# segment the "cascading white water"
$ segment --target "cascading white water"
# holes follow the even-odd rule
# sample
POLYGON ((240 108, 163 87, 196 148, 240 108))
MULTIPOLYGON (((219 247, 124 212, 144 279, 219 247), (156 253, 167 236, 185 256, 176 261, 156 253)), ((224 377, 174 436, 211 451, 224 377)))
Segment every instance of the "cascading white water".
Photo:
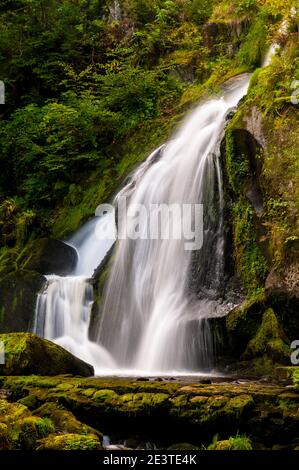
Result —
POLYGON ((83 360, 93 365, 95 369, 105 367, 109 369, 116 368, 116 363, 108 352, 101 346, 89 340, 88 333, 93 297, 93 290, 90 280, 94 270, 100 263, 113 244, 113 240, 102 240, 100 244, 96 234, 96 225, 98 232, 108 224, 112 224, 108 214, 101 219, 93 219, 86 224, 67 242, 77 250, 78 260, 75 270, 68 276, 63 277, 55 275, 46 275, 47 283, 42 293, 38 293, 33 331, 39 335, 55 342, 83 360))
MULTIPOLYGON (((75 270, 69 277, 48 276, 48 284, 45 291, 38 296, 34 329, 37 333, 62 345, 79 357, 94 365, 98 373, 109 370, 113 373, 126 369, 152 374, 212 370, 214 363, 214 350, 213 337, 208 319, 222 311, 223 304, 221 291, 224 278, 223 197, 221 167, 219 160, 219 147, 228 111, 235 106, 246 93, 249 79, 248 74, 234 78, 221 97, 204 102, 185 120, 179 131, 169 143, 159 148, 136 170, 127 186, 122 189, 116 198, 126 195, 129 205, 139 203, 149 208, 152 204, 189 204, 202 203, 204 207, 204 247, 196 253, 184 249, 184 240, 123 239, 118 241, 115 248, 111 272, 105 289, 98 331, 93 333, 93 337, 97 337, 97 344, 88 340, 88 332, 92 300, 92 289, 88 280, 113 242, 102 240, 95 236, 96 218, 86 224, 67 242, 77 249, 79 260, 75 270)), ((104 217, 100 223, 108 223, 104 217)))
MULTIPOLYGON (((110 352, 120 367, 149 371, 154 373, 158 371, 211 370, 214 364, 212 336, 207 319, 216 314, 221 306, 220 289, 223 278, 223 202, 221 168, 219 161, 219 146, 228 110, 235 106, 248 89, 248 76, 240 76, 221 98, 208 101, 197 108, 186 120, 175 138, 162 149, 160 159, 152 164, 137 182, 133 191, 130 184, 121 193, 129 198, 129 205, 142 204, 149 209, 152 204, 204 204, 204 244, 196 260, 199 270, 198 276, 200 287, 198 294, 190 292, 188 284, 193 253, 184 249, 184 240, 122 239, 118 241, 110 276, 105 292, 97 341, 110 352)), ((174 218, 174 225, 179 222, 174 218)))

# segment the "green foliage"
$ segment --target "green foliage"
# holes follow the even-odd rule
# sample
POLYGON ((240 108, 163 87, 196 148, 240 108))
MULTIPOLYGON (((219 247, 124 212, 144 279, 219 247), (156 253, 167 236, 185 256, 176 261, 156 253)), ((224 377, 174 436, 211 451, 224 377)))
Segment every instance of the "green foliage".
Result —
MULTIPOLYGON (((260 66, 263 57, 268 47, 267 42, 267 25, 269 24, 269 20, 264 14, 260 14, 256 16, 250 28, 249 32, 238 53, 237 57, 241 64, 248 66, 251 70, 255 68, 260 66)), ((251 0, 247 0, 247 1, 243 3, 252 3, 251 0)))
POLYGON ((248 344, 243 358, 249 357, 250 358, 261 355, 266 354, 277 361, 284 360, 288 361, 290 356, 290 349, 285 343, 281 327, 273 310, 270 308, 264 312, 262 319, 262 323, 254 338, 252 338, 248 344))
POLYGON ((74 450, 101 450, 101 445, 96 435, 90 434, 83 435, 71 433, 67 434, 61 435, 53 435, 40 441, 40 445, 36 450, 74 450))
POLYGON ((234 231, 233 235, 234 241, 234 254, 238 271, 241 277, 247 292, 251 292, 263 286, 268 273, 268 268, 267 263, 257 243, 254 226, 253 210, 250 204, 246 201, 241 199, 234 204, 232 215, 233 215, 233 223, 234 231))
POLYGON ((214 438, 212 443, 208 448, 208 450, 226 450, 224 451, 231 450, 236 451, 240 450, 244 451, 245 450, 252 450, 252 444, 250 439, 245 435, 236 434, 238 435, 234 436, 232 436, 227 440, 219 440, 219 436, 217 434, 214 438))
POLYGON ((226 155, 226 169, 229 182, 230 186, 236 194, 241 194, 244 188, 244 184, 247 178, 250 174, 249 164, 248 157, 245 152, 244 148, 242 149, 243 143, 242 141, 238 143, 240 145, 236 145, 235 136, 232 130, 228 128, 225 135, 226 155))

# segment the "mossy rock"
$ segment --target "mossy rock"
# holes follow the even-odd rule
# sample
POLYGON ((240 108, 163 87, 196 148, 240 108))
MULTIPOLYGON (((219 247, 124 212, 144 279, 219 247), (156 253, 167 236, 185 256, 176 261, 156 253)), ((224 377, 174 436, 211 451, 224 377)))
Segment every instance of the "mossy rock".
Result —
POLYGON ((29 375, 33 374, 54 376, 60 374, 70 373, 74 375, 89 376, 93 375, 94 371, 92 366, 77 358, 61 347, 47 340, 39 338, 38 336, 31 333, 12 333, 0 335, 0 341, 3 342, 5 350, 5 364, 0 365, 0 375, 29 375))
POLYGON ((245 338, 250 338, 256 332, 261 321, 261 317, 263 312, 265 308, 266 297, 263 291, 261 291, 246 300, 240 305, 230 311, 226 318, 226 325, 228 332, 238 335, 245 338))
POLYGON ((5 424, 8 425, 16 423, 18 421, 31 415, 30 412, 27 407, 21 404, 17 403, 11 403, 1 398, 0 403, 0 422, 5 424))
POLYGON ((26 406, 28 409, 33 410, 36 408, 37 408, 39 402, 36 396, 32 394, 29 395, 18 400, 18 404, 19 403, 26 406))
POLYGON ((226 439, 238 431, 247 433, 259 441, 267 440, 272 444, 290 442, 298 436, 299 415, 298 410, 299 397, 297 391, 292 389, 288 390, 284 387, 252 382, 241 383, 203 384, 183 384, 175 381, 170 384, 145 382, 136 382, 112 378, 85 378, 65 376, 50 377, 30 376, 24 377, 10 376, 0 378, 0 387, 10 392, 10 401, 33 395, 37 398, 38 407, 31 413, 27 407, 20 403, 5 403, 4 407, 0 404, 0 421, 10 427, 13 422, 21 422, 25 418, 32 416, 51 420, 55 428, 53 435, 64 434, 96 435, 101 442, 102 434, 92 428, 121 433, 124 440, 131 434, 143 436, 144 432, 153 434, 158 441, 165 442, 165 433, 169 443, 193 442, 195 434, 199 442, 205 442, 217 432, 221 433, 222 439, 226 439), (281 436, 282 426, 285 432, 281 436), (89 394, 83 394, 87 389, 89 394))
POLYGON ((54 423, 56 431, 65 434, 92 434, 96 435, 99 439, 103 439, 103 434, 87 425, 77 420, 73 413, 65 409, 58 407, 55 403, 49 402, 44 404, 39 408, 35 410, 34 414, 44 418, 50 418, 53 423, 54 423))
POLYGON ((11 445, 9 432, 8 427, 6 424, 0 422, 0 450, 11 450, 11 445))
POLYGON ((97 436, 93 434, 89 434, 83 435, 72 433, 61 435, 51 435, 46 438, 41 440, 37 450, 101 450, 102 446, 97 436))
POLYGON ((54 432, 54 426, 52 422, 49 418, 42 418, 34 416, 29 416, 19 420, 16 424, 18 431, 18 444, 22 450, 28 450, 35 449, 38 440, 45 437, 52 432, 54 432))
POLYGON ((248 411, 254 407, 254 401, 251 395, 247 394, 241 394, 234 397, 230 398, 225 407, 227 413, 231 413, 240 417, 247 411, 248 411))
POLYGON ((273 309, 269 308, 264 313, 262 319, 262 323, 254 338, 251 339, 242 357, 244 360, 249 359, 264 355, 265 354, 273 360, 273 362, 289 364, 291 352, 281 326, 278 321, 273 309))

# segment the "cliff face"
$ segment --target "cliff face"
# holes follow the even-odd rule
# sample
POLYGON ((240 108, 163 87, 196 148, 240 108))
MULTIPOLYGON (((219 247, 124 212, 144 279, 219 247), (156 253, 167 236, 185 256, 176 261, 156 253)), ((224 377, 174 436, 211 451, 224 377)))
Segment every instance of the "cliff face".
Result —
POLYGON ((259 367, 270 367, 271 360, 289 363, 290 343, 297 338, 299 331, 298 250, 298 145, 299 141, 298 126, 298 108, 291 100, 293 78, 296 74, 296 58, 298 54, 298 45, 295 36, 290 35, 279 55, 275 57, 269 66, 254 73, 248 94, 226 130, 224 157, 226 173, 227 200, 232 226, 233 250, 232 250, 235 272, 241 279, 247 296, 247 301, 227 316, 227 327, 235 348, 233 352, 244 360, 257 359, 259 367), (247 330, 247 337, 241 333, 247 330))

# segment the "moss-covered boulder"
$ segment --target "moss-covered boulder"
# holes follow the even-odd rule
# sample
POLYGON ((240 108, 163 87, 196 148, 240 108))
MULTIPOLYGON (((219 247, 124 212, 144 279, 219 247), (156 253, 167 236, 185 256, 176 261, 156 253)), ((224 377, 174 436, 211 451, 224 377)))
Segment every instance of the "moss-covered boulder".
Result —
POLYGON ((0 450, 11 449, 16 449, 31 450, 35 448, 38 440, 48 435, 49 433, 54 431, 54 426, 50 419, 32 416, 29 410, 24 405, 17 403, 10 403, 3 399, 0 399, 0 450))
POLYGON ((101 432, 77 420, 73 413, 63 408, 52 402, 47 402, 40 407, 34 411, 34 415, 44 418, 48 418, 52 421, 55 426, 56 431, 65 434, 92 434, 96 435, 101 440, 103 436, 101 432))
POLYGON ((226 318, 226 327, 232 356, 238 358, 245 350, 248 343, 255 335, 262 321, 262 314, 265 309, 266 302, 265 293, 260 292, 242 303, 242 304, 230 311, 226 318))
POLYGON ((261 325, 256 334, 249 342, 243 356, 244 359, 249 359, 260 356, 265 354, 275 362, 289 364, 291 351, 288 345, 289 342, 284 333, 281 326, 278 321, 273 309, 269 308, 264 312, 261 325))
POLYGON ((37 450, 101 450, 102 448, 101 442, 99 441, 98 437, 93 434, 79 435, 81 434, 69 433, 71 434, 57 435, 52 435, 42 440, 37 450))
POLYGON ((53 376, 60 374, 69 374, 85 376, 92 376, 94 371, 92 366, 77 358, 61 347, 47 340, 42 339, 31 333, 13 333, 9 334, 4 334, 0 335, 0 340, 4 344, 5 358, 5 363, 0 366, 0 375, 25 375, 36 374, 53 376))
POLYGON ((33 414, 27 407, 19 403, 11 403, 4 399, 0 399, 0 450, 34 450, 38 448, 42 449, 57 450, 96 450, 101 449, 102 435, 100 432, 78 421, 70 411, 60 409, 53 403, 46 403, 33 414))
POLYGON ((31 450, 35 448, 39 439, 43 438, 50 433, 54 431, 54 426, 51 420, 47 418, 42 418, 34 416, 29 416, 20 420, 16 423, 18 436, 18 445, 21 449, 26 450, 31 450))

